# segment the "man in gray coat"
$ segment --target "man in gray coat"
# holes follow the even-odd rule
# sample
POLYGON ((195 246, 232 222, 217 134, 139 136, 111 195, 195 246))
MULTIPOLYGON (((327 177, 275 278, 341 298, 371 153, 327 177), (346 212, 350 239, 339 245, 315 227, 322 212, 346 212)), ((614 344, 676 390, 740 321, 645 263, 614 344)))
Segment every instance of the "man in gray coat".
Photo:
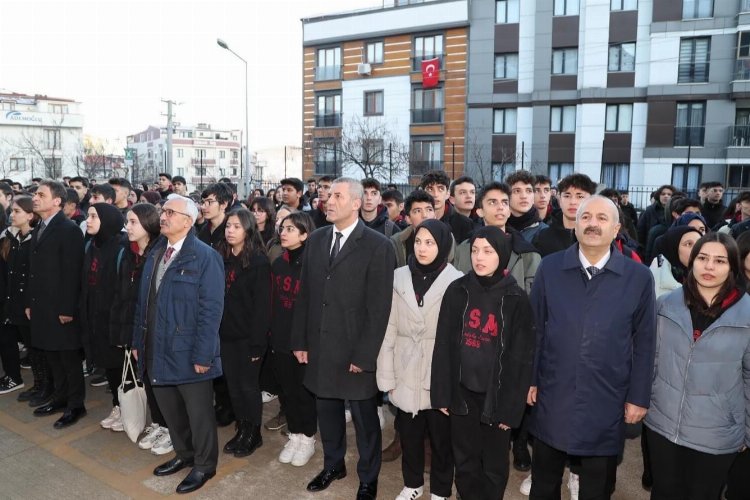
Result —
POLYGON ((308 364, 305 374, 304 385, 317 396, 317 408, 320 432, 324 450, 324 469, 306 486, 309 491, 320 491, 327 488, 332 481, 345 477, 346 436, 344 410, 344 400, 349 400, 357 438, 357 445, 360 457, 357 468, 360 482, 356 500, 371 500, 377 497, 377 481, 381 464, 381 431, 377 414, 375 369, 378 355, 385 333, 390 312, 393 280, 394 251, 389 239, 368 228, 358 219, 363 197, 363 189, 359 180, 340 178, 333 182, 331 196, 326 205, 327 219, 335 225, 318 229, 309 237, 301 271, 301 287, 295 308, 292 332, 292 349, 299 362, 308 364))

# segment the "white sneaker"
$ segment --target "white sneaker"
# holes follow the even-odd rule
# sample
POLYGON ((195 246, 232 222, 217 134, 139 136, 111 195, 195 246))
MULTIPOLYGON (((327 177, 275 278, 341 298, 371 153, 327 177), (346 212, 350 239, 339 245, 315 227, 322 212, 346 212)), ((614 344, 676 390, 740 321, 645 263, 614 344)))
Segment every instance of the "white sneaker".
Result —
POLYGON ((117 422, 121 422, 121 415, 119 406, 114 406, 109 416, 104 419, 100 422, 101 427, 105 429, 111 429, 113 425, 117 422))
POLYGON ((270 393, 266 391, 262 391, 262 403, 268 403, 278 398, 278 395, 270 393))
POLYGON ((345 419, 346 423, 348 423, 352 421, 352 417, 351 412, 349 409, 345 409, 345 419))
POLYGON ((417 488, 410 488, 405 486, 398 495, 395 500, 415 500, 419 498, 423 495, 424 490, 424 486, 417 488))
POLYGON ((385 427, 385 418, 383 409, 382 405, 377 407, 377 412, 379 420, 379 423, 382 431, 385 427))
POLYGON ((285 464, 291 463, 294 456, 299 445, 300 438, 301 434, 295 434, 289 433, 288 440, 278 457, 279 462, 285 464))
POLYGON ((431 500, 448 500, 448 497, 444 497, 433 494, 431 494, 431 500))
POLYGON ((164 432, 160 437, 153 445, 151 449, 151 453, 158 455, 163 455, 169 453, 173 451, 173 447, 171 438, 167 429, 167 432, 164 432))
POLYGON ((568 486, 571 500, 578 500, 579 492, 579 476, 571 472, 569 473, 568 486))
POLYGON ((146 450, 151 449, 154 443, 161 435, 161 428, 157 423, 153 423, 147 426, 141 439, 138 443, 139 448, 146 450))
POLYGON ((524 480, 521 484, 520 488, 519 490, 521 494, 525 496, 529 496, 532 485, 532 476, 530 473, 524 480))
POLYGON ((298 446, 291 461, 291 465, 299 467, 306 465, 315 452, 315 440, 314 436, 308 437, 303 434, 298 434, 298 446))
POLYGON ((111 431, 118 432, 124 432, 124 425, 122 419, 115 421, 110 428, 111 431))

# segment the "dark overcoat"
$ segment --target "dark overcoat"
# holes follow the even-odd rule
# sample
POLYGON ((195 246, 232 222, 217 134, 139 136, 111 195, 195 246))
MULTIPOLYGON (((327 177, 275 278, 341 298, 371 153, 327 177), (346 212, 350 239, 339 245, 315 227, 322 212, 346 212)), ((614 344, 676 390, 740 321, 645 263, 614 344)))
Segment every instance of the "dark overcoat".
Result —
POLYGON ((32 235, 28 285, 26 291, 26 307, 31 308, 31 319, 30 326, 32 346, 39 349, 52 351, 73 350, 82 347, 80 327, 79 302, 81 272, 84 253, 84 239, 80 228, 60 211, 50 221, 40 237, 38 224, 32 235), (74 317, 73 321, 62 325, 59 319, 61 315, 74 317))
POLYGON ((624 406, 626 402, 645 408, 649 407, 655 350, 655 292, 653 278, 648 268, 628 258, 611 246, 611 256, 601 272, 589 280, 584 273, 579 257, 579 245, 575 244, 566 250, 545 257, 538 270, 531 294, 537 330, 536 353, 531 385, 538 388, 537 401, 532 411, 531 432, 548 445, 572 455, 587 456, 611 456, 620 453, 624 444, 624 406))
POLYGON ((395 257, 392 245, 386 237, 366 227, 360 220, 344 244, 333 263, 329 264, 334 225, 318 229, 310 235, 303 259, 301 275, 301 286, 295 307, 292 331, 291 348, 295 351, 308 351, 309 362, 304 379, 305 386, 319 397, 358 400, 367 399, 374 396, 378 390, 375 375, 378 354, 385 334, 392 302, 393 272, 395 257), (362 369, 362 373, 349 372, 350 363, 362 369))

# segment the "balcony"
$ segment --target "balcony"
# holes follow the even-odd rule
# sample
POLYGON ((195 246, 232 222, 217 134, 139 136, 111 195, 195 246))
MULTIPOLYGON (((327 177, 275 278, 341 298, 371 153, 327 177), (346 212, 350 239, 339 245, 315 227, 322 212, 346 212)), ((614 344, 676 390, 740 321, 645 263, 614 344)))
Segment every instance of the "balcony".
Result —
POLYGON ((678 83, 704 83, 708 82, 709 70, 710 63, 683 63, 678 65, 678 83))
POLYGON ((746 126, 729 126, 729 134, 728 147, 750 147, 750 126, 744 125, 746 126))
POLYGON ((410 160, 410 175, 415 176, 420 176, 430 171, 435 170, 442 170, 443 161, 439 160, 410 160))
POLYGON ((437 58, 440 63, 440 69, 443 70, 444 68, 444 54, 437 54, 433 55, 427 56, 412 57, 412 71, 421 71, 421 64, 423 60, 428 60, 437 58))
POLYGON ((320 66, 315 68, 315 81, 340 80, 342 67, 340 65, 336 66, 320 66))
POLYGON ((341 127, 341 113, 329 113, 327 114, 319 114, 315 116, 315 127, 341 127))
POLYGON ((704 144, 704 140, 705 126, 693 126, 681 127, 677 127, 675 127, 674 140, 674 146, 683 147, 691 146, 702 147, 704 144))
POLYGON ((750 59, 738 59, 735 63, 735 67, 734 80, 750 80, 750 59))
POLYGON ((439 123, 443 123, 443 108, 424 108, 420 109, 411 109, 411 123, 414 124, 439 123))

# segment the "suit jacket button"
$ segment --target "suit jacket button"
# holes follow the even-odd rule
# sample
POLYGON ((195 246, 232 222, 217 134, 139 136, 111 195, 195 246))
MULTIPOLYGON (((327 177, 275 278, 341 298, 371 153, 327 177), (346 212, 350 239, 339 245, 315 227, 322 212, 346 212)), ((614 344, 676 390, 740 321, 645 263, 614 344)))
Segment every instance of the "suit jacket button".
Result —
POLYGON ((323 302, 323 307, 326 307, 327 306, 327 302, 323 302))

